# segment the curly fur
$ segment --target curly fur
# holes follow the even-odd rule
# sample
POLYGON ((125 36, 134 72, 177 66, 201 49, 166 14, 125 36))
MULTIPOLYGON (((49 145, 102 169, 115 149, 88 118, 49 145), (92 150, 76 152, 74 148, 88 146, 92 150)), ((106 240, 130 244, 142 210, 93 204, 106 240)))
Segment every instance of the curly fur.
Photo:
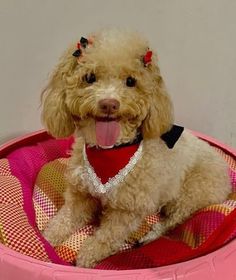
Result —
POLYGON ((144 217, 160 209, 166 215, 161 221, 142 241, 150 242, 183 221, 195 211, 207 205, 221 202, 225 199, 230 191, 230 187, 226 165, 211 147, 193 136, 188 132, 184 132, 173 149, 169 149, 161 139, 161 135, 169 130, 173 123, 173 107, 157 65, 155 55, 152 63, 145 68, 141 59, 148 48, 148 44, 139 34, 115 30, 107 30, 93 35, 93 46, 85 49, 82 56, 78 61, 72 54, 75 49, 75 43, 63 55, 50 80, 43 94, 43 120, 50 133, 56 137, 66 137, 75 132, 76 137, 67 177, 69 184, 65 194, 65 204, 54 219, 50 223, 44 234, 49 241, 55 245, 61 242, 73 232, 76 228, 81 227, 93 219, 102 205, 101 223, 94 236, 88 238, 83 245, 77 260, 77 265, 85 267, 91 267, 104 258, 117 252, 130 233, 138 228, 144 217), (103 115, 98 106, 98 101, 106 98, 113 98, 119 101, 120 107, 115 116, 119 121, 121 131, 115 145, 130 142, 141 132, 143 138, 144 153, 132 172, 127 175, 126 179, 110 192, 101 196, 98 200, 95 193, 91 192, 83 172, 83 164, 82 151, 84 143, 91 145, 96 145, 95 125, 95 118, 103 115), (85 74, 95 73, 97 80, 92 84, 87 84, 84 78, 85 74), (128 76, 134 77, 137 82, 135 87, 127 87, 125 81, 128 76))

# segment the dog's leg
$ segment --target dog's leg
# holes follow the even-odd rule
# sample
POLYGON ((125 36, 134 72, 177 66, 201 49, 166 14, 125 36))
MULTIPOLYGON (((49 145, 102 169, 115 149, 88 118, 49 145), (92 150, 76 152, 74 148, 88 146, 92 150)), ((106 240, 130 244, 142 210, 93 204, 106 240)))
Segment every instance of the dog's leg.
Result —
POLYGON ((65 203, 54 218, 50 220, 48 225, 43 234, 46 239, 54 246, 61 244, 66 238, 78 228, 82 227, 89 223, 92 219, 95 212, 96 212, 97 206, 96 202, 94 200, 90 195, 84 194, 78 192, 74 193, 67 191, 65 198, 65 203))
POLYGON ((148 243, 160 237, 167 232, 172 229, 179 224, 183 223, 186 219, 190 217, 194 212, 200 209, 209 205, 222 202, 226 199, 228 194, 230 190, 230 185, 226 183, 228 183, 227 174, 222 174, 220 178, 213 172, 211 173, 209 169, 199 166, 201 167, 195 167, 195 169, 187 175, 181 187, 181 191, 179 197, 165 205, 164 210, 165 218, 158 223, 154 225, 151 231, 138 242, 143 243, 148 243))
POLYGON ((180 209, 177 202, 176 205, 172 208, 173 212, 171 213, 156 224, 152 225, 152 230, 145 235, 144 237, 139 240, 139 243, 144 244, 146 244, 159 238, 162 236, 171 229, 180 224, 186 219, 189 217, 192 212, 194 212, 192 208, 191 209, 187 207, 187 208, 184 209, 181 207, 185 205, 181 205, 180 209))
POLYGON ((167 232, 179 224, 180 224, 186 220, 191 214, 200 208, 202 208, 198 205, 190 204, 188 199, 189 199, 188 195, 184 192, 181 197, 178 199, 167 204, 162 210, 164 213, 164 217, 156 224, 152 225, 152 230, 148 233, 140 240, 139 239, 139 243, 146 244, 154 240, 159 238, 165 234, 167 232))
POLYGON ((144 218, 143 214, 111 209, 105 212, 102 218, 100 227, 95 233, 95 235, 88 238, 84 243, 82 247, 79 252, 77 260, 77 265, 81 267, 91 267, 95 266, 98 262, 107 257, 118 252, 121 246, 129 236, 131 232, 135 231, 138 227, 144 218))

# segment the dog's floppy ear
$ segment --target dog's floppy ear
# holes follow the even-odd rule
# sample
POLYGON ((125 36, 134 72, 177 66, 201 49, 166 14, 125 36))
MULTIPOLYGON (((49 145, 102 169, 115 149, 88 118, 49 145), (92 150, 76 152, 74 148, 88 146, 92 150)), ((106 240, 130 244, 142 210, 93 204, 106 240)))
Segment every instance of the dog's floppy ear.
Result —
POLYGON ((42 114, 42 120, 49 132, 55 137, 65 137, 70 136, 74 132, 75 128, 73 118, 68 109, 66 105, 65 101, 67 82, 67 77, 71 76, 77 63, 72 54, 72 49, 69 49, 64 55, 53 73, 47 86, 44 90, 42 94, 42 103, 43 107, 42 114))
POLYGON ((156 137, 159 137, 170 129, 173 124, 173 108, 171 100, 167 92, 162 78, 160 75, 159 69, 153 66, 152 74, 154 75, 154 85, 151 92, 150 104, 149 111, 147 115, 142 124, 142 134, 144 139, 156 137))

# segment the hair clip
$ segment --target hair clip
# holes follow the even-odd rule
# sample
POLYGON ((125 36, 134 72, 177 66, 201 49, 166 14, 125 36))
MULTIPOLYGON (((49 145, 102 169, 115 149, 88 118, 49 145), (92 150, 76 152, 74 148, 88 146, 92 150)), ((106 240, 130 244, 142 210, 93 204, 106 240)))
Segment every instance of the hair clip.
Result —
POLYGON ((148 50, 143 58, 143 62, 145 67, 149 64, 151 63, 152 59, 152 53, 153 55, 152 51, 148 50))
POLYGON ((75 57, 80 57, 80 56, 82 53, 81 49, 77 49, 72 55, 75 57))
POLYGON ((88 39, 87 39, 83 37, 81 37, 80 42, 81 46, 84 48, 86 48, 89 43, 88 39))
POLYGON ((89 40, 83 37, 81 37, 80 42, 77 43, 77 49, 72 55, 78 58, 79 57, 83 54, 82 53, 81 46, 84 50, 89 44, 92 44, 92 40, 89 40))

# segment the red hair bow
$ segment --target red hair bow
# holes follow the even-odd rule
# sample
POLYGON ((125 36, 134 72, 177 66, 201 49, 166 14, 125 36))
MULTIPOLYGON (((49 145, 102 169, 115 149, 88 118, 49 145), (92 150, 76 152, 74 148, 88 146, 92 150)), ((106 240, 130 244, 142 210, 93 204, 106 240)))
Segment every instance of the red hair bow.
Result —
POLYGON ((73 56, 77 57, 77 58, 81 56, 82 54, 82 49, 84 49, 90 44, 92 44, 92 40, 91 39, 87 39, 83 37, 82 36, 80 40, 77 44, 77 49, 73 54, 73 56))
POLYGON ((152 58, 152 53, 153 55, 152 51, 148 50, 143 58, 144 66, 147 66, 150 62, 151 64, 152 58))

